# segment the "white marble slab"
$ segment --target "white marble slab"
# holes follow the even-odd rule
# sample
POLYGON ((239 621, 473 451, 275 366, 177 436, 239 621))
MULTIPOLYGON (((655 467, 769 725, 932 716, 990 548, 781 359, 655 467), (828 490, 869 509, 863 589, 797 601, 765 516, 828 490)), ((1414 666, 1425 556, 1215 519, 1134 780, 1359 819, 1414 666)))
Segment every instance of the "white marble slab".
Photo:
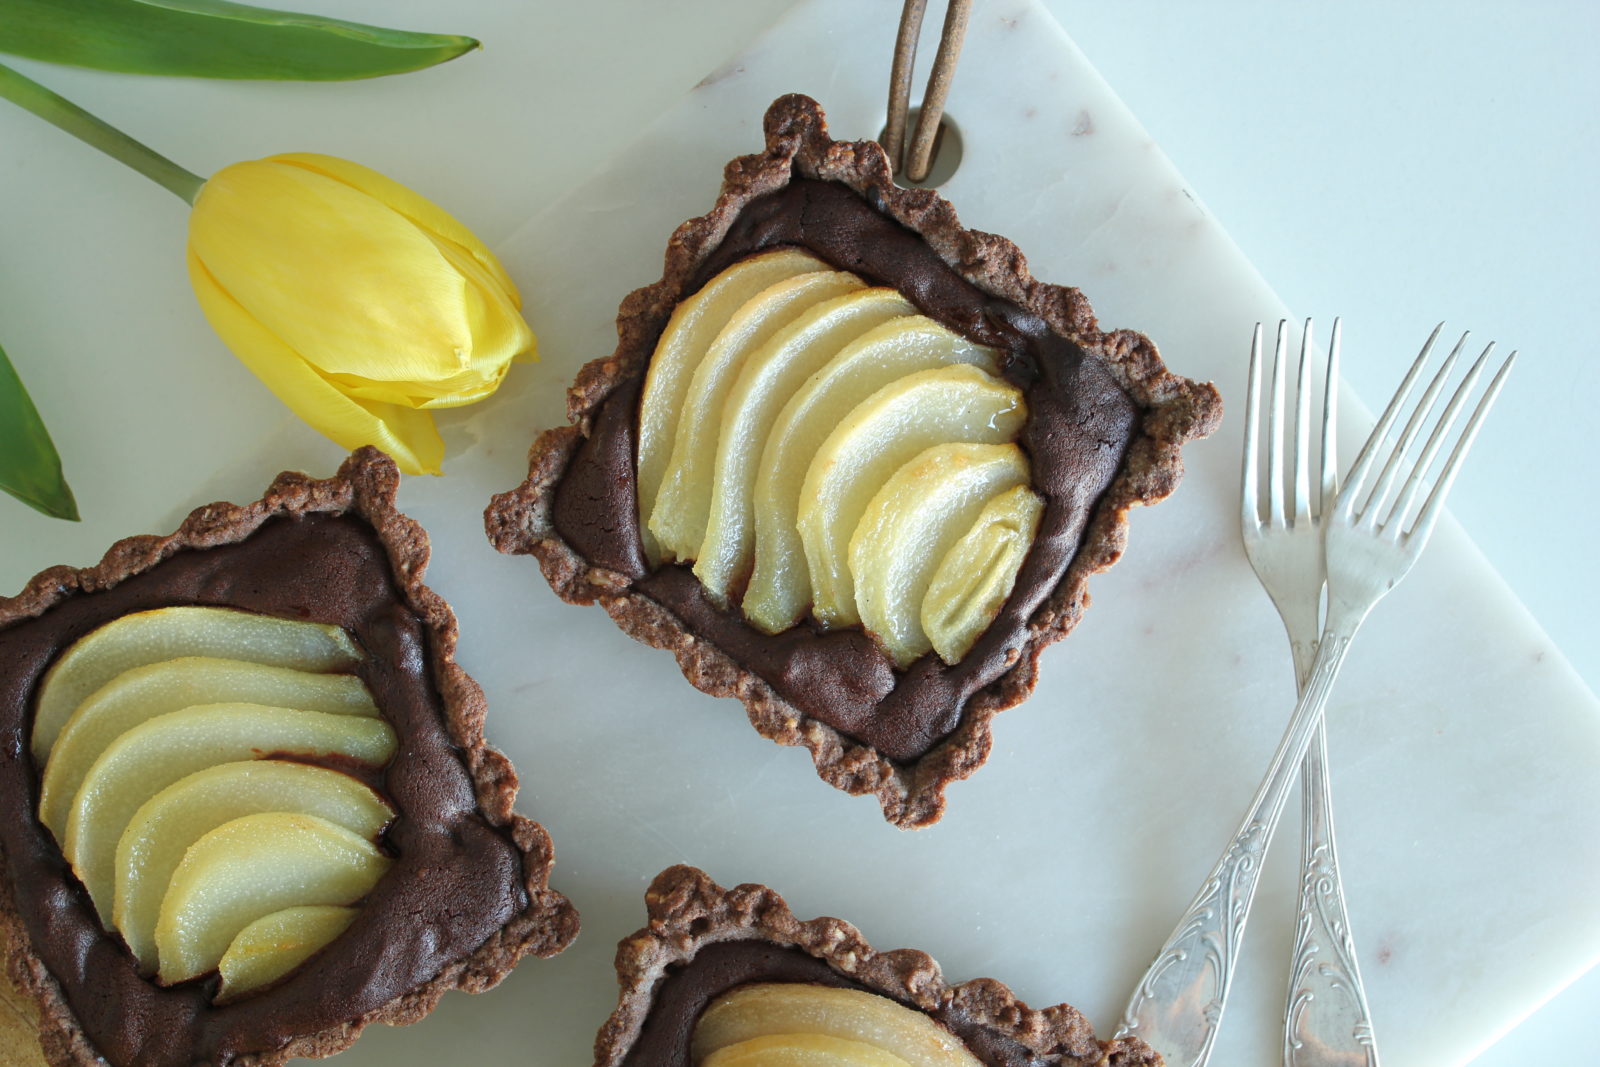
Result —
MULTIPOLYGON (((478 516, 489 494, 516 483, 532 433, 561 419, 562 391, 581 362, 611 350, 614 307, 624 292, 654 279, 670 228, 710 206, 725 159, 758 148, 761 110, 779 92, 805 90, 822 100, 840 136, 872 136, 881 121, 883 39, 844 28, 858 5, 825 0, 802 6, 663 115, 588 188, 537 216, 502 247, 527 296, 546 361, 518 371, 492 405, 446 415, 449 477, 406 480, 402 502, 434 535, 432 582, 462 616, 464 661, 491 697, 490 733, 523 773, 523 809, 550 827, 559 857, 554 881, 584 912, 584 934, 560 959, 526 964, 490 995, 448 997, 421 1027, 371 1030, 340 1062, 430 1066, 468 1053, 477 1062, 580 1065, 615 996, 610 962, 615 942, 641 922, 643 885, 667 863, 693 861, 726 883, 761 879, 783 890, 800 913, 847 916, 881 947, 912 945, 934 952, 953 978, 994 975, 1037 1005, 1069 999, 1105 1029, 1234 823, 1286 719, 1292 689, 1280 628, 1236 546, 1232 520, 1238 425, 1190 451, 1190 476, 1173 500, 1136 518, 1127 560, 1092 586, 1097 602, 1075 636, 1047 653, 1039 694, 999 719, 990 766, 951 790, 951 813, 939 827, 909 835, 887 829, 870 800, 846 798, 816 781, 804 754, 757 738, 736 706, 690 690, 667 657, 622 638, 602 612, 557 603, 528 560, 498 558, 485 545, 478 516), (1117 666, 1137 654, 1153 665, 1131 675, 1117 666)), ((1341 839, 1380 1044, 1390 1063, 1458 1064, 1600 956, 1600 916, 1591 891, 1600 873, 1600 725, 1594 701, 1458 529, 1449 526, 1359 639, 1330 716, 1341 839)), ((109 239, 105 259, 22 243, 53 229, 30 221, 0 264, 8 351, 43 361, 30 380, 38 400, 73 417, 53 421, 90 520, 76 529, 8 510, 2 541, 10 589, 46 563, 91 560, 115 535, 170 528, 189 507, 217 497, 246 499, 282 466, 329 472, 338 452, 304 430, 220 350, 194 309, 180 270, 182 208, 23 119, 5 125, 17 182, 39 173, 33 210, 109 239)), ((1014 237, 1041 277, 1082 286, 1106 323, 1148 331, 1180 372, 1213 379, 1237 401, 1249 324, 1281 315, 1279 302, 1059 28, 1032 3, 1000 0, 975 18, 962 71, 1026 70, 1027 99, 998 79, 962 78, 954 115, 966 138, 967 164, 946 189, 967 223, 1014 237)), ((75 95, 199 168, 269 151, 311 147, 361 158, 435 194, 491 236, 518 220, 561 167, 516 136, 525 48, 541 26, 486 2, 470 12, 491 48, 471 61, 406 79, 339 87, 197 85, 50 72, 75 95)), ((1271 1063, 1287 953, 1293 850, 1279 849, 1268 871, 1217 1063, 1271 1063)), ((552 104, 579 128, 586 100, 552 104)), ((378 3, 342 15, 384 20, 378 3)))

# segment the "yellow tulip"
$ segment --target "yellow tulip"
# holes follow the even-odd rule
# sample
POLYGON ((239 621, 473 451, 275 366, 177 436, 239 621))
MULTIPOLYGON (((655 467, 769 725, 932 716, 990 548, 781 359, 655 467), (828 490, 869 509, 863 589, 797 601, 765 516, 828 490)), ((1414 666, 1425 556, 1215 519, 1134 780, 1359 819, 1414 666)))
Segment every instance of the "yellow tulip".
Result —
POLYGON ((521 316, 519 293, 494 255, 461 224, 434 204, 371 169, 326 155, 287 154, 228 166, 204 182, 190 216, 187 258, 191 282, 208 321, 241 361, 302 419, 345 448, 371 444, 388 452, 407 473, 439 473, 444 448, 429 410, 476 402, 496 390, 513 359, 534 355, 535 339, 521 316))

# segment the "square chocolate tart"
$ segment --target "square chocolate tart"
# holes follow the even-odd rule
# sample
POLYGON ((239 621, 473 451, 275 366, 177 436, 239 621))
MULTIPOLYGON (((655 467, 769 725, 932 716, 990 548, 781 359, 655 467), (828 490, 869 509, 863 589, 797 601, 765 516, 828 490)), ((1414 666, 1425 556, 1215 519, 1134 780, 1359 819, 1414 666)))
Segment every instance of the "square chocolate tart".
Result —
POLYGON ((49 1064, 178 1067, 200 1064, 263 1065, 337 1053, 371 1023, 407 1024, 423 1018, 446 991, 490 989, 525 955, 554 956, 577 936, 578 913, 547 881, 554 852, 544 828, 512 811, 518 777, 507 759, 483 741, 485 698, 454 660, 458 627, 450 607, 421 581, 430 550, 424 530, 393 506, 399 475, 390 458, 369 447, 352 455, 332 480, 282 473, 259 501, 242 507, 220 502, 196 509, 172 535, 130 537, 115 544, 94 568, 52 567, 33 578, 16 598, 0 598, 0 811, 0 941, 7 944, 9 977, 39 1005, 39 1041, 49 1064), (398 813, 380 842, 394 860, 345 933, 278 983, 221 1006, 210 1003, 216 975, 164 988, 140 975, 135 959, 118 937, 103 931, 89 898, 36 813, 39 781, 29 744, 35 686, 56 655, 82 635, 125 613, 175 605, 216 605, 343 626, 367 655, 356 669, 401 743, 393 759, 371 782, 398 813))
POLYGON ((619 943, 616 962, 620 992, 618 1007, 596 1036, 595 1067, 690 1067, 689 1044, 698 1017, 715 998, 747 983, 792 982, 860 990, 883 996, 930 1016, 959 1039, 986 1067, 1156 1067, 1163 1058, 1136 1036, 1100 1041, 1081 1013, 1065 1003, 1036 1011, 1017 999, 1004 984, 987 978, 950 985, 931 956, 912 949, 876 952, 852 924, 829 916, 800 922, 780 895, 764 885, 748 884, 724 890, 697 868, 679 865, 658 874, 646 893, 648 925, 619 943))
POLYGON ((501 552, 533 554, 556 594, 575 604, 599 602, 631 637, 672 651, 688 681, 709 694, 741 699, 756 730, 781 744, 806 746, 822 779, 853 794, 875 793, 888 820, 903 828, 932 824, 942 815, 946 784, 968 776, 988 758, 993 715, 1023 700, 1035 685, 1040 651, 1072 630, 1088 603, 1087 580, 1122 555, 1129 507, 1157 502, 1173 491, 1182 475, 1181 445, 1212 432, 1222 417, 1216 388, 1170 374, 1149 338, 1131 331, 1102 332, 1080 291, 1035 281, 1017 247, 1002 237, 962 228, 951 205, 932 191, 897 187, 878 144, 830 140, 821 108, 806 96, 777 99, 765 116, 766 151, 731 161, 714 210, 679 227, 669 241, 662 280, 628 295, 620 307, 616 352, 583 366, 568 394, 569 425, 544 432, 531 447, 528 478, 518 487, 494 497, 484 516, 489 538, 501 552), (1008 601, 968 655, 953 668, 929 653, 902 672, 860 628, 823 632, 810 622, 769 637, 714 603, 685 564, 648 565, 640 539, 634 469, 637 407, 654 346, 675 307, 723 269, 754 252, 796 246, 872 284, 894 287, 930 318, 977 343, 1001 350, 1003 377, 1024 391, 1030 414, 1018 442, 1031 459, 1034 489, 1046 498, 1043 519, 1008 601))

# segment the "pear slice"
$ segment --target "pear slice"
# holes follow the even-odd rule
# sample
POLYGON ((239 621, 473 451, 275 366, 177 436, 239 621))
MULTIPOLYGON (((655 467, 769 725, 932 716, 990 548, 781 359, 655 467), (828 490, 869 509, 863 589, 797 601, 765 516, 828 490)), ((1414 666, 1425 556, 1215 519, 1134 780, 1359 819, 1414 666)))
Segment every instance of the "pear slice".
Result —
POLYGON ((996 351, 975 344, 921 315, 893 319, 849 344, 806 382, 781 410, 763 446, 754 489, 754 565, 741 606, 749 622, 766 633, 775 633, 797 624, 811 600, 811 585, 802 543, 796 526, 802 485, 809 464, 828 435, 861 400, 904 375, 957 363, 973 364, 996 372, 996 351))
POLYGON ((299 906, 284 909, 259 918, 245 926, 235 937, 217 964, 222 980, 215 1003, 224 1003, 275 981, 298 966, 345 931, 356 916, 358 909, 336 906, 299 906))
POLYGON ((883 387, 852 410, 823 443, 809 465, 801 491, 797 523, 811 580, 814 616, 828 628, 858 623, 854 583, 848 564, 848 545, 871 499, 894 472, 925 449, 944 442, 1002 443, 1013 439, 1025 421, 1026 411, 1021 391, 977 367, 960 364, 909 374, 883 387))
POLYGON ((181 656, 212 656, 232 658, 314 672, 349 671, 362 657, 350 636, 337 626, 276 618, 226 608, 179 606, 123 615, 74 642, 47 671, 39 689, 32 736, 32 753, 37 764, 43 766, 61 729, 77 707, 103 685, 128 669, 181 656))
POLYGON ((198 704, 243 702, 373 717, 380 713, 364 683, 352 674, 317 674, 240 660, 205 657, 183 657, 134 668, 114 677, 81 704, 64 725, 52 748, 43 775, 39 805, 40 820, 61 840, 64 836, 70 807, 89 768, 109 744, 128 729, 157 716, 198 704))
POLYGON ((683 404, 695 371, 717 334, 740 307, 765 288, 796 275, 829 269, 825 263, 798 249, 784 248, 743 259, 722 272, 674 309, 650 360, 640 402, 636 465, 636 484, 640 531, 650 561, 659 561, 659 551, 647 526, 672 452, 683 404))
POLYGON ((176 781, 215 764, 278 755, 338 755, 377 768, 390 759, 397 745, 393 730, 383 720, 249 704, 200 705, 160 716, 128 731, 109 746, 88 772, 72 806, 63 850, 104 922, 112 917, 115 880, 115 858, 118 842, 132 817, 145 802, 176 781))
POLYGON ((885 997, 859 990, 782 982, 746 984, 718 997, 700 1014, 691 1039, 691 1062, 699 1063, 716 1050, 773 1035, 813 1034, 860 1043, 891 1053, 913 1067, 979 1067, 979 1062, 962 1042, 927 1015, 885 997))
POLYGON ((984 506, 968 531, 951 547, 936 567, 921 609, 921 621, 935 651, 947 663, 954 664, 964 657, 980 634, 989 626, 1010 594, 1035 535, 1043 512, 1043 500, 1024 485, 994 495, 984 506))
POLYGON ((716 1050, 699 1063, 699 1067, 909 1067, 907 1060, 866 1043, 817 1034, 785 1034, 760 1037, 716 1050))
POLYGON ((946 443, 926 450, 895 472, 872 499, 849 543, 848 563, 855 582, 856 603, 864 628, 879 639, 901 670, 933 647, 921 623, 922 606, 936 567, 996 493, 1028 483, 1029 465, 1021 449, 1013 443, 997 444, 946 443))
POLYGON ((162 901, 172 876, 188 848, 203 835, 235 818, 272 811, 287 811, 318 816, 369 840, 376 840, 395 813, 373 789, 345 773, 321 767, 279 760, 264 759, 223 763, 186 776, 155 795, 134 813, 116 847, 113 923, 148 974, 157 968, 155 929, 162 901))
POLYGON ((817 305, 790 324, 749 357, 727 397, 721 420, 707 529, 693 570, 715 600, 726 606, 732 585, 748 576, 754 558, 753 493, 763 447, 779 412, 796 391, 850 341, 894 318, 915 314, 915 308, 894 289, 878 287, 858 290, 817 305))
POLYGON ((214 970, 232 942, 249 923, 290 906, 349 905, 365 897, 392 863, 371 842, 326 820, 298 813, 270 812, 237 818, 205 834, 188 850, 174 874, 162 904, 155 934, 160 958, 159 981, 170 985, 214 970))
POLYGON ((763 290, 734 313, 697 366, 684 400, 672 451, 649 524, 664 559, 693 560, 699 555, 708 523, 720 430, 727 398, 748 359, 814 305, 863 288, 866 284, 850 273, 828 271, 796 276, 763 290))

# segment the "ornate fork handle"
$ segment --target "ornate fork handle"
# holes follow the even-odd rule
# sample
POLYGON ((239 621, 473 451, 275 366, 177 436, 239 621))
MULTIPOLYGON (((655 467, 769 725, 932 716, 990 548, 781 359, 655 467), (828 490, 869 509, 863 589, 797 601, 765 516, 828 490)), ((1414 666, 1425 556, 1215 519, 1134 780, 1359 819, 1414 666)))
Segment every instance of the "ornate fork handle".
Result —
POLYGON ((1171 1067, 1198 1067, 1208 1061, 1229 991, 1240 942, 1266 849, 1286 802, 1288 791, 1312 738, 1353 635, 1366 613, 1341 613, 1331 615, 1296 710, 1246 816, 1217 863, 1133 993, 1116 1036, 1137 1035, 1161 1053, 1171 1067))

